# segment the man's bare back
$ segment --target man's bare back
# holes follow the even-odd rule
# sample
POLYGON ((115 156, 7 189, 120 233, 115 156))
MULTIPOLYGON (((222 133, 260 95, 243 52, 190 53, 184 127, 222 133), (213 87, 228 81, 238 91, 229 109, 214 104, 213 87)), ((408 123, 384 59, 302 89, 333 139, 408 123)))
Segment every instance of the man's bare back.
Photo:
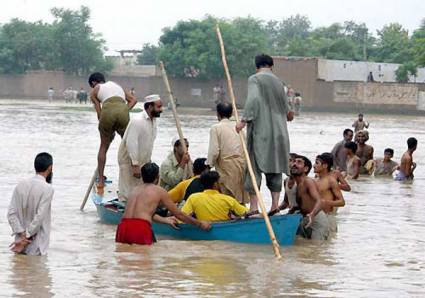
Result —
POLYGON ((406 151, 402 156, 400 165, 399 170, 400 171, 404 174, 406 178, 413 178, 413 171, 415 167, 415 163, 413 162, 413 158, 412 154, 408 151, 406 151))

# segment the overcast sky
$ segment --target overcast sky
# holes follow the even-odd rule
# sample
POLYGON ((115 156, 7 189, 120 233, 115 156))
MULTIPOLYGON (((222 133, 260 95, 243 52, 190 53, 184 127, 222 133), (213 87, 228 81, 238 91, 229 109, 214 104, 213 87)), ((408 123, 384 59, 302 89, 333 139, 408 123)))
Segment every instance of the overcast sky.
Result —
POLYGON ((309 17, 313 27, 329 25, 335 22, 350 20, 357 22, 363 22, 374 31, 391 22, 399 22, 411 32, 420 25, 421 19, 425 18, 425 0, 323 0, 295 0, 291 1, 279 0, 260 1, 256 0, 235 1, 227 0, 117 0, 113 1, 103 0, 92 0, 88 1, 76 0, 14 0, 12 1, 0 1, 4 3, 0 10, 0 23, 4 23, 13 18, 18 18, 30 21, 42 20, 50 23, 53 19, 49 11, 51 7, 62 7, 76 9, 83 5, 88 6, 91 10, 91 21, 94 31, 102 34, 110 50, 127 49, 139 49, 143 43, 157 43, 162 28, 174 25, 178 20, 199 19, 208 14, 220 17, 229 18, 250 16, 266 20, 272 19, 277 20, 297 14, 305 15, 309 17))

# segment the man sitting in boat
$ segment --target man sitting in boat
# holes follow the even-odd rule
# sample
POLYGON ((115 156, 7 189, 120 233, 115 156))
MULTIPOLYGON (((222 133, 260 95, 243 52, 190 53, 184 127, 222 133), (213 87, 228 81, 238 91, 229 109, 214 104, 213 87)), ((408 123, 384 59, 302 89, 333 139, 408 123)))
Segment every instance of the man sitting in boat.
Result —
MULTIPOLYGON (((172 141, 173 150, 162 163, 160 169, 160 186, 164 188, 168 191, 174 187, 180 182, 193 176, 192 167, 192 162, 189 153, 184 151, 183 147, 180 143, 180 139, 175 136, 172 141)), ((186 148, 189 149, 189 142, 185 138, 186 148)))
POLYGON ((201 193, 192 194, 187 200, 182 209, 185 214, 194 215, 198 220, 209 221, 226 221, 230 219, 229 214, 234 214, 238 216, 244 216, 248 210, 245 206, 241 205, 237 200, 232 197, 219 192, 219 174, 215 171, 209 171, 202 174, 200 180, 203 185, 205 190, 201 193))
POLYGON ((304 156, 297 156, 291 167, 290 172, 297 184, 297 203, 300 209, 301 213, 304 217, 300 224, 298 233, 305 238, 316 240, 326 240, 329 234, 329 222, 327 216, 321 209, 321 199, 318 188, 315 182, 312 178, 307 177, 312 167, 311 161, 304 156))
POLYGON ((211 225, 207 222, 197 220, 192 217, 188 216, 179 210, 172 201, 166 191, 157 185, 159 178, 159 167, 154 163, 146 163, 141 169, 141 175, 144 183, 136 187, 128 200, 121 222, 118 226, 116 233, 116 242, 131 244, 151 245, 154 241, 153 233, 151 225, 152 219, 157 207, 161 203, 173 214, 179 219, 185 223, 192 224, 204 230, 209 230, 211 225))
POLYGON ((206 158, 199 158, 194 161, 193 166, 193 172, 195 176, 191 178, 185 180, 181 182, 176 186, 168 192, 171 198, 175 203, 179 203, 187 199, 190 195, 194 193, 203 192, 204 188, 200 180, 200 175, 210 170, 210 167, 206 163, 206 158))

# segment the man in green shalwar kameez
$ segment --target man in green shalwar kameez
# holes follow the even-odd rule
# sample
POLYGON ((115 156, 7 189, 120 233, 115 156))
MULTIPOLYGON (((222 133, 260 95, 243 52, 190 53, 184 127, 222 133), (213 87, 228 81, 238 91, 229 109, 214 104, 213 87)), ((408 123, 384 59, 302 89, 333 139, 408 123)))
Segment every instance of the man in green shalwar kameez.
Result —
MULTIPOLYGON (((257 72, 248 79, 248 93, 243 116, 241 120, 235 127, 238 132, 244 128, 247 123, 247 144, 248 150, 258 186, 260 187, 261 183, 261 174, 265 173, 267 186, 271 192, 272 200, 271 211, 277 210, 279 203, 279 198, 282 187, 282 173, 289 174, 289 154, 290 144, 286 121, 292 121, 293 117, 293 113, 290 109, 283 83, 272 71, 273 63, 272 57, 263 54, 255 57, 255 61, 257 72)), ((245 189, 250 193, 250 214, 258 213, 258 200, 253 187, 249 173, 247 171, 245 179, 245 189)))

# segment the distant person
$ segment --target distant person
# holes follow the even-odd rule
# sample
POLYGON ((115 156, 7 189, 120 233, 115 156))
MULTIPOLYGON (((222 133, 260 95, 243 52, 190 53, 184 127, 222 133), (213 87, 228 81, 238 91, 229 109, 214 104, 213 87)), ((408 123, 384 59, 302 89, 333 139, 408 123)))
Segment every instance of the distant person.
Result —
POLYGON ((235 129, 235 122, 230 121, 233 112, 233 108, 231 104, 227 102, 219 102, 216 107, 218 123, 213 125, 210 130, 208 153, 208 163, 211 167, 215 167, 216 171, 220 174, 220 179, 219 184, 222 193, 232 196, 242 203, 249 203, 249 195, 244 189, 244 182, 246 167, 246 162, 240 138, 235 129))
POLYGON ((355 140, 357 144, 357 149, 356 154, 360 159, 361 163, 360 174, 364 174, 368 175, 372 174, 370 172, 373 164, 373 160, 374 148, 366 143, 369 139, 369 134, 367 130, 361 130, 357 132, 355 136, 355 140))
MULTIPOLYGON (((279 199, 282 186, 282 173, 289 174, 289 152, 290 142, 287 127, 287 121, 292 121, 294 114, 289 108, 289 106, 283 83, 272 71, 274 63, 273 58, 268 55, 262 54, 255 57, 255 63, 257 72, 248 79, 248 89, 247 98, 244 109, 244 114, 240 121, 235 125, 238 133, 247 125, 247 147, 257 184, 260 188, 263 172, 266 177, 266 183, 271 193, 272 200, 271 211, 278 209, 279 199)), ((245 190, 249 192, 250 196, 250 214, 258 214, 258 199, 253 187, 250 175, 247 173, 245 176, 245 190)))
POLYGON ((49 103, 51 103, 53 99, 55 92, 53 88, 51 87, 50 86, 47 92, 49 103))
POLYGON ((295 109, 295 101, 294 103, 295 92, 291 85, 288 85, 287 90, 287 95, 288 101, 290 108, 291 111, 294 111, 295 109))
POLYGON ((217 83, 213 88, 213 97, 215 105, 217 105, 219 103, 220 93, 220 87, 217 83))
POLYGON ((190 195, 186 202, 182 208, 182 212, 188 215, 192 215, 199 220, 210 221, 225 221, 230 219, 229 214, 231 213, 236 216, 241 216, 245 215, 248 209, 242 205, 234 198, 219 192, 220 187, 218 182, 220 177, 217 171, 209 171, 201 174, 200 181, 204 187, 204 191, 190 195))
POLYGON ((414 152, 417 148, 417 144, 418 142, 416 138, 412 137, 411 137, 407 140, 407 144, 408 148, 406 152, 402 156, 399 168, 396 172, 395 175, 395 180, 400 181, 408 180, 412 180, 414 177, 413 173, 416 167, 416 163, 414 162, 413 161, 413 154, 414 152))
POLYGON ((86 104, 87 104, 88 93, 81 87, 79 92, 78 93, 77 97, 79 101, 79 102, 81 105, 83 101, 85 105, 86 104))
MULTIPOLYGON (((192 167, 193 169, 193 163, 188 152, 184 152, 184 150, 179 138, 175 137, 172 141, 173 149, 162 163, 160 169, 160 185, 168 191, 175 187, 180 182, 189 178, 193 176, 192 167)), ((185 138, 186 148, 189 149, 189 142, 185 138)))
POLYGON ((367 77, 367 82, 374 82, 375 81, 373 75, 372 71, 371 73, 370 71, 367 77))
POLYGON ((364 116, 364 115, 360 113, 358 116, 358 120, 355 121, 352 125, 353 128, 354 126, 354 132, 356 133, 361 130, 363 130, 369 128, 369 123, 363 120, 364 116))
POLYGON ((360 172, 361 163, 360 158, 356 155, 357 149, 358 147, 356 143, 352 142, 347 142, 344 146, 347 155, 345 176, 349 179, 358 179, 360 172))
POLYGON ((343 132, 343 140, 342 140, 336 144, 335 145, 331 152, 333 156, 334 160, 334 169, 342 171, 346 171, 346 161, 347 157, 345 149, 344 150, 344 145, 348 142, 352 141, 354 135, 352 130, 347 128, 343 132))
POLYGON ((384 151, 384 158, 382 159, 376 159, 374 162, 374 175, 377 176, 387 176, 392 177, 393 172, 397 169, 398 165, 398 163, 392 160, 392 159, 394 155, 394 150, 390 148, 386 148, 384 151))
POLYGON ((141 169, 141 175, 144 183, 136 187, 127 202, 121 222, 117 228, 115 241, 120 243, 146 245, 152 245, 155 240, 151 224, 155 212, 159 204, 163 204, 167 209, 179 219, 186 223, 194 225, 203 230, 209 230, 211 226, 207 222, 197 220, 185 214, 176 207, 165 190, 157 185, 159 178, 159 167, 154 163, 146 163, 141 169))
POLYGON ((99 122, 98 128, 100 135, 100 146, 98 156, 98 174, 97 193, 102 196, 104 192, 104 171, 107 152, 116 132, 122 137, 123 136, 129 121, 129 110, 131 110, 137 102, 135 97, 128 92, 123 90, 123 88, 114 82, 110 81, 106 81, 104 75, 101 73, 97 72, 90 75, 88 82, 92 90, 90 96, 91 99, 94 104, 99 122))
POLYGON ((64 99, 65 99, 65 103, 72 103, 73 93, 72 87, 69 87, 65 89, 63 93, 64 99))
POLYGON ((301 111, 302 103, 302 98, 300 93, 296 92, 295 94, 294 101, 294 107, 295 115, 299 115, 301 111))
POLYGON ((52 177, 53 158, 50 154, 44 152, 37 155, 34 162, 34 166, 36 174, 34 177, 23 180, 15 187, 8 210, 7 217, 15 237, 15 241, 11 246, 11 250, 16 253, 21 253, 31 255, 45 255, 48 251, 51 226, 51 205, 54 191, 51 185, 52 177))

